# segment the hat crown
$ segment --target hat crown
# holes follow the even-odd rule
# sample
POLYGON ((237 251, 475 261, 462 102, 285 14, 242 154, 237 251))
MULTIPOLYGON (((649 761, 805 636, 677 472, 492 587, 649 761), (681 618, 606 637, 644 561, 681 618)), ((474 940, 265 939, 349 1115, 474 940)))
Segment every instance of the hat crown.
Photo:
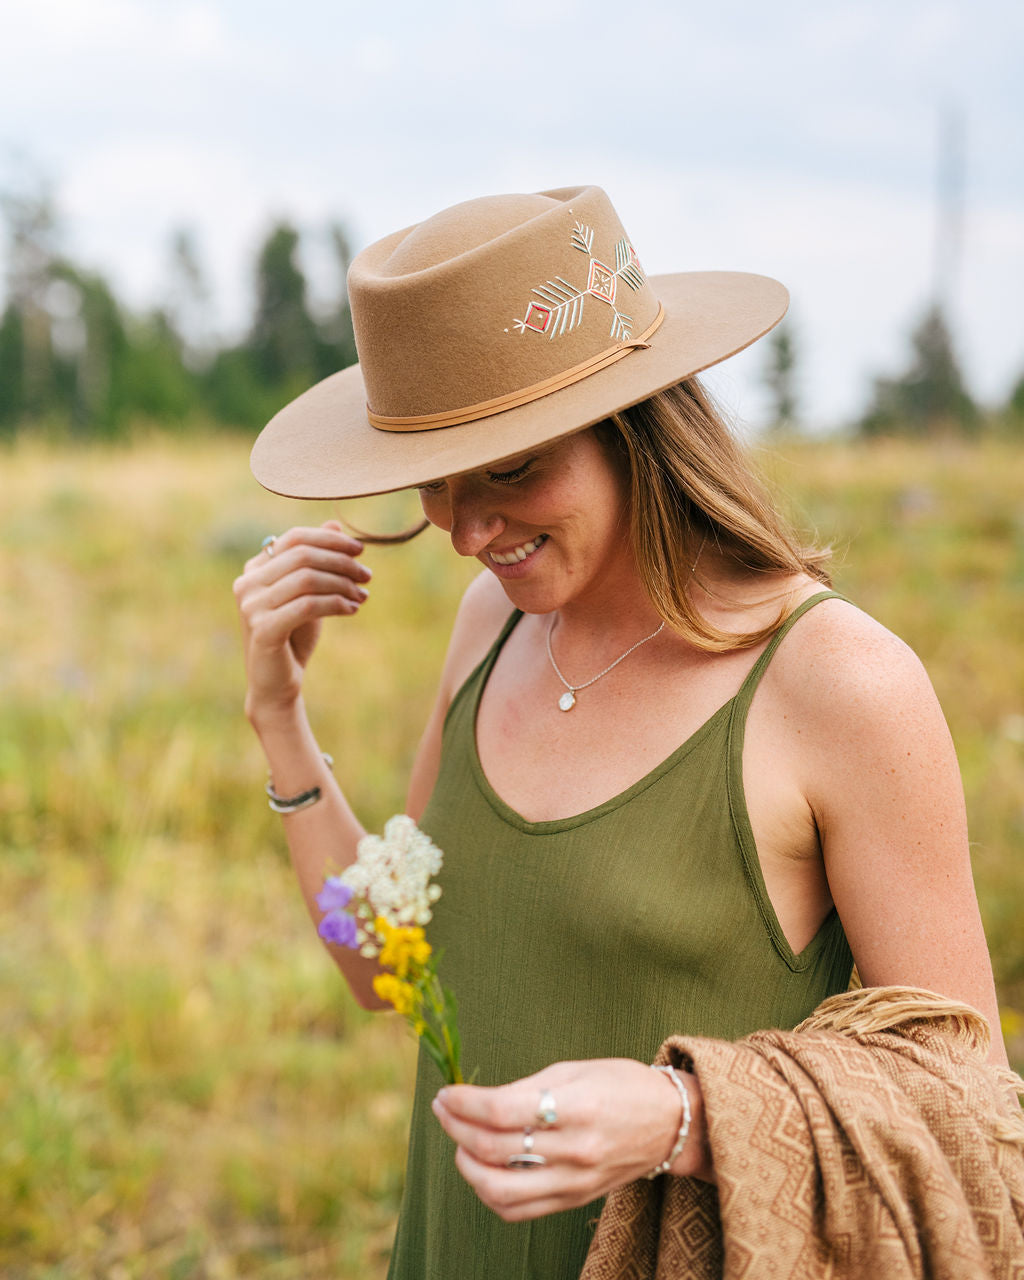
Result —
POLYGON ((558 202, 538 194, 476 198, 446 209, 415 226, 406 234, 379 269, 382 275, 395 277, 430 269, 487 244, 509 231, 556 206, 558 202))
POLYGON ((428 422, 529 392, 619 349, 656 323, 660 307, 607 194, 593 186, 522 195, 489 197, 465 202, 370 246, 354 259, 349 274, 350 305, 369 409, 375 418, 428 422))

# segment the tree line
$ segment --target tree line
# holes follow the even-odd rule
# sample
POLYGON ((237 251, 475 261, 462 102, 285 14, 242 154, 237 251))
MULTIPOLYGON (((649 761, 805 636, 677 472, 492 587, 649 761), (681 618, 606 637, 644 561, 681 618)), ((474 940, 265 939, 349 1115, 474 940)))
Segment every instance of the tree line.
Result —
MULTIPOLYGON (((0 437, 33 430, 84 438, 123 438, 142 422, 169 428, 199 422, 254 429, 268 419, 281 405, 319 379, 356 361, 345 283, 351 249, 341 224, 328 225, 320 237, 333 261, 334 297, 313 302, 302 266, 303 236, 289 221, 279 221, 268 230, 253 263, 253 309, 242 336, 234 343, 216 342, 207 328, 210 294, 194 235, 181 229, 169 245, 169 288, 161 304, 141 313, 125 307, 103 276, 73 261, 65 252, 53 199, 43 187, 0 193, 0 207, 6 240, 6 280, 0 327, 0 437)), ((851 426, 860 434, 969 435, 995 430, 1024 435, 1024 374, 1002 405, 985 409, 976 402, 966 387, 943 308, 933 303, 911 332, 904 372, 873 379, 863 411, 851 426)), ((773 429, 794 432, 803 426, 799 394, 800 351, 788 321, 774 331, 765 347, 764 377, 773 429)))
POLYGON ((140 314, 124 306, 103 276, 76 263, 65 253, 53 201, 45 191, 0 193, 7 248, 4 307, 0 319, 0 436, 34 430, 85 438, 118 438, 142 422, 169 427, 201 421, 251 429, 263 423, 285 402, 317 380, 356 361, 356 353, 344 283, 351 255, 341 224, 329 225, 323 234, 338 284, 334 298, 313 304, 301 262, 302 237, 294 225, 280 220, 267 231, 253 266, 253 312, 242 337, 234 343, 215 343, 203 318, 209 313, 210 293, 194 237, 184 229, 175 233, 170 246, 168 294, 161 304, 140 314))
MULTIPOLYGON (((864 410, 850 426, 859 436, 975 436, 984 432, 1024 436, 1024 373, 1016 382, 1003 404, 985 407, 973 398, 963 376, 945 310, 939 302, 930 303, 910 332, 903 372, 872 378, 864 410)), ((798 347, 789 321, 784 321, 769 337, 766 347, 765 380, 771 403, 771 429, 780 432, 799 430, 802 425, 797 384, 799 366, 798 347)))

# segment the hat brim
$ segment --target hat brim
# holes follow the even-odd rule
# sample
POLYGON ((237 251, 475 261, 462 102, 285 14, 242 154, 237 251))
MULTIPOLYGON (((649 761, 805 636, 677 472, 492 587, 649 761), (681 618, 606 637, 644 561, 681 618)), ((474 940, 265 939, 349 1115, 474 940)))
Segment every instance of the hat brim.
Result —
POLYGON ((358 364, 327 377, 280 410, 258 436, 251 454, 251 468, 260 485, 280 495, 305 499, 343 499, 392 492, 472 470, 582 430, 741 351, 773 328, 786 315, 788 290, 773 278, 743 272, 693 272, 653 277, 649 280, 666 313, 648 348, 636 350, 615 363, 563 389, 498 414, 452 427, 398 432, 377 429, 367 420, 365 390, 358 364))

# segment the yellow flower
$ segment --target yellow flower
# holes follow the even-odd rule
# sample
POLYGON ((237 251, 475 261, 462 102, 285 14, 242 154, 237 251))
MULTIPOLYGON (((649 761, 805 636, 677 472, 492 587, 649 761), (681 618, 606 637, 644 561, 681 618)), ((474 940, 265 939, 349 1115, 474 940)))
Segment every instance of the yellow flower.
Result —
POLYGON ((383 940, 383 946, 379 958, 382 965, 387 968, 393 969, 399 978, 407 978, 411 968, 420 969, 428 961, 432 950, 421 927, 394 927, 381 920, 384 928, 378 930, 383 940))
POLYGON ((373 981, 373 987, 378 996, 392 1005, 399 1014, 408 1017, 412 1016, 420 1005, 420 995, 412 983, 402 981, 391 974, 378 974, 373 981))

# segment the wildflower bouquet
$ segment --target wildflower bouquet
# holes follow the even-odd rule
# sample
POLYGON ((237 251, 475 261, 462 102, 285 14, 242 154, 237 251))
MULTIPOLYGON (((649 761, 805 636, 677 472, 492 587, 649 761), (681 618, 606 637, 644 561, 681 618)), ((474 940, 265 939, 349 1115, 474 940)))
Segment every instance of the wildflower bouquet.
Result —
POLYGON ((317 929, 323 940, 358 950, 364 956, 377 959, 383 971, 373 981, 374 992, 406 1018, 437 1065, 446 1083, 462 1083, 456 1001, 452 992, 443 986, 438 975, 439 956, 435 956, 422 928, 431 920, 431 906, 441 895, 441 886, 429 882, 442 866, 442 853, 407 815, 396 815, 385 824, 383 836, 369 835, 359 841, 356 862, 337 875, 328 875, 316 901, 324 916, 317 929))

